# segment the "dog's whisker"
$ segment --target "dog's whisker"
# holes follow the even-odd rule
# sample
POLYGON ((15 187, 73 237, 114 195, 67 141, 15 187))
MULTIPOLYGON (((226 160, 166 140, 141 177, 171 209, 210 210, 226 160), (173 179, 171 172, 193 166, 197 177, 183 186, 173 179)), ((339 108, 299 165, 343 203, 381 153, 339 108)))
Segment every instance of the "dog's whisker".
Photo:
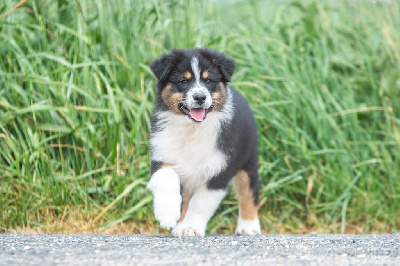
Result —
POLYGON ((187 107, 184 102, 181 101, 177 103, 180 105, 179 108, 180 109, 187 108, 187 107))
POLYGON ((220 106, 224 105, 222 103, 214 99, 213 100, 213 104, 216 103, 220 105, 220 106))
MULTIPOLYGON (((169 107, 173 107, 177 105, 181 105, 185 106, 184 101, 183 102, 184 98, 180 98, 182 99, 178 99, 177 102, 170 104, 169 107)), ((181 109, 182 109, 182 107, 178 108, 181 109)))

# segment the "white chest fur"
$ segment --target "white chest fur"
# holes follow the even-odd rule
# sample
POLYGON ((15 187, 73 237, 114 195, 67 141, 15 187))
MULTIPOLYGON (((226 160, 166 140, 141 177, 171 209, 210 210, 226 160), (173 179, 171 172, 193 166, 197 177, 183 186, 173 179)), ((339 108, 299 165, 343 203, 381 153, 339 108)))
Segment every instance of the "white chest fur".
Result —
POLYGON ((153 133, 151 137, 152 160, 169 164, 175 170, 186 189, 191 190, 204 183, 224 169, 227 164, 227 158, 217 147, 217 142, 220 129, 220 113, 210 113, 204 122, 197 124, 188 121, 187 117, 175 115, 168 112, 158 113, 164 123, 164 129, 159 132, 153 133))

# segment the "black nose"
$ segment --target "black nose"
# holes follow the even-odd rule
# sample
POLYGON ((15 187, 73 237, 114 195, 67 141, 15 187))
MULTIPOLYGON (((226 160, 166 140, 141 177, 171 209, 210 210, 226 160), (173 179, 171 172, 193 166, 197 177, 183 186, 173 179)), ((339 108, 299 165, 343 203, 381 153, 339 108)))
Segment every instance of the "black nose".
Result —
POLYGON ((198 104, 202 104, 204 103, 206 99, 206 95, 202 93, 195 93, 194 95, 193 93, 193 98, 198 104))

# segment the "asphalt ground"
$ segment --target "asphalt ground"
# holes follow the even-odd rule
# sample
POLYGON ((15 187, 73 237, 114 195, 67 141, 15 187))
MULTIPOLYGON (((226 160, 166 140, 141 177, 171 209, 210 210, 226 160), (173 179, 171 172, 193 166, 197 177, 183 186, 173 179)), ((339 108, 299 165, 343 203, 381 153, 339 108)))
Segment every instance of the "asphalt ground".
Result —
POLYGON ((176 237, 164 235, 109 235, 93 234, 71 235, 21 234, 0 234, 0 265, 325 265, 400 265, 400 234, 374 235, 336 235, 320 234, 298 235, 266 235, 253 237, 220 235, 201 237, 176 237))

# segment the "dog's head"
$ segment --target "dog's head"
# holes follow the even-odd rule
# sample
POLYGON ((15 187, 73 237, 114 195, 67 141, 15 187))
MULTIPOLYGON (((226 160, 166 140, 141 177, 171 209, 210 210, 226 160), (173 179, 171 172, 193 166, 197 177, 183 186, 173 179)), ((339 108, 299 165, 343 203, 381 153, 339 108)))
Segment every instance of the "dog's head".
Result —
POLYGON ((221 109, 225 103, 227 98, 227 90, 226 85, 230 80, 235 68, 235 63, 233 59, 227 58, 224 54, 214 51, 206 49, 176 49, 169 54, 162 56, 151 63, 151 68, 158 80, 158 87, 164 107, 175 114, 187 116, 190 120, 198 123, 204 121, 209 112, 217 111, 221 109))

